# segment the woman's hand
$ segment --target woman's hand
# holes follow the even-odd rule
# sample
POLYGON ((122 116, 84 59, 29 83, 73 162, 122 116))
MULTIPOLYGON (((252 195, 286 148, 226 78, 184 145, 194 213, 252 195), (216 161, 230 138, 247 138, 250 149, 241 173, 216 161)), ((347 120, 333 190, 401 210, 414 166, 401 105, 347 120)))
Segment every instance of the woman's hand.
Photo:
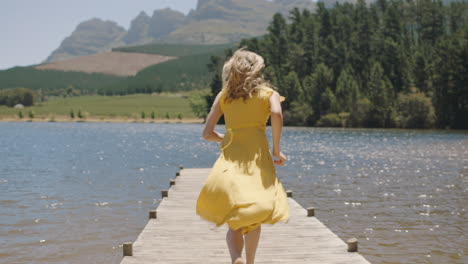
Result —
POLYGON ((280 153, 273 154, 274 158, 273 160, 274 164, 278 165, 279 166, 284 166, 287 159, 287 158, 282 152, 278 152, 280 153))

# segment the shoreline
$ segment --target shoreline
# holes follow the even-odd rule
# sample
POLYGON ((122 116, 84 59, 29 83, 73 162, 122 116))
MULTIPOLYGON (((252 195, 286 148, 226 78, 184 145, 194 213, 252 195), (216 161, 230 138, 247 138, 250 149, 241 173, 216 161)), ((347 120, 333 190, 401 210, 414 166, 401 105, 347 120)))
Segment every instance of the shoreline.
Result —
MULTIPOLYGON (((7 116, 0 116, 0 123, 141 123, 152 124, 150 123, 159 124, 204 124, 205 119, 199 118, 181 118, 183 119, 173 118, 169 119, 163 118, 157 118, 153 119, 149 118, 141 119, 142 118, 137 119, 130 117, 88 117, 80 119, 76 118, 73 119, 67 116, 37 117, 32 119, 28 117, 25 117, 21 119, 17 117, 7 116)), ((325 129, 330 128, 348 130, 360 130, 364 129, 377 130, 411 131, 447 131, 460 133, 464 134, 468 133, 468 129, 456 129, 428 128, 424 129, 408 128, 380 128, 358 127, 328 127, 306 126, 286 126, 284 127, 307 128, 321 128, 325 129)))
POLYGON ((30 118, 26 117, 21 119, 17 117, 0 117, 0 123, 12 123, 16 122, 31 123, 55 123, 53 122, 62 123, 172 123, 195 124, 202 124, 204 121, 204 119, 198 118, 186 118, 178 119, 170 118, 172 119, 158 118, 153 119, 149 118, 145 119, 140 119, 121 117, 88 117, 80 119, 81 118, 74 118, 57 116, 53 117, 44 117, 30 118))

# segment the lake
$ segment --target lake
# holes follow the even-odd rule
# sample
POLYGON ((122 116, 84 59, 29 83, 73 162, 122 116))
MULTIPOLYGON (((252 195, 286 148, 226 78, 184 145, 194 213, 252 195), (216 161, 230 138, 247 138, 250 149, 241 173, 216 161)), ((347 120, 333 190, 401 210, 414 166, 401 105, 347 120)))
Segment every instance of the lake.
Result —
MULTIPOLYGON (((201 140, 202 124, 167 124, 45 123, 0 123, 0 263, 120 263, 122 256, 121 243, 128 241, 134 241, 148 221, 148 211, 156 208, 160 200, 160 191, 167 188, 180 163, 187 167, 211 167, 219 153, 218 144, 201 140)), ((353 237, 359 238, 359 252, 372 263, 468 263, 466 254, 468 223, 466 215, 468 184, 468 133, 459 131, 299 128, 286 127, 283 134, 282 149, 289 159, 286 166, 278 169, 278 177, 285 187, 294 191, 294 198, 304 207, 315 206, 317 218, 344 240, 353 237)))

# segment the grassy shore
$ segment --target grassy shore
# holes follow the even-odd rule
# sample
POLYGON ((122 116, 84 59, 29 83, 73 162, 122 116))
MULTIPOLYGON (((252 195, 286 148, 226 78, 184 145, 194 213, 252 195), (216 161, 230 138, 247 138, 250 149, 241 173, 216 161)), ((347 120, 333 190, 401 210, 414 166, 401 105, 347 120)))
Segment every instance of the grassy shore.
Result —
POLYGON ((198 123, 204 121, 195 117, 191 110, 188 98, 189 93, 182 93, 178 94, 142 94, 122 96, 85 96, 62 98, 53 98, 45 102, 39 103, 32 107, 26 107, 22 109, 16 109, 3 106, 0 106, 0 121, 52 121, 63 122, 77 121, 100 122, 183 122, 198 123), (29 114, 33 113, 34 117, 30 119, 29 114), (18 117, 21 110, 23 118, 18 117), (81 118, 78 116, 81 112, 81 118))

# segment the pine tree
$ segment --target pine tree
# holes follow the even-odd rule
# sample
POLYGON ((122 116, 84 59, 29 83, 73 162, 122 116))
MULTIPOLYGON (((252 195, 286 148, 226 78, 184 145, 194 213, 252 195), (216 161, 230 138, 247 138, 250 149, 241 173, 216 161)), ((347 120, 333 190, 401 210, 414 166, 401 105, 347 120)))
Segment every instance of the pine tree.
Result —
MULTIPOLYGON (((304 101, 304 94, 303 89, 299 80, 297 73, 293 71, 292 71, 285 77, 284 82, 284 87, 288 88, 286 89, 281 89, 280 87, 280 93, 284 95, 286 98, 290 98, 296 101, 304 101)), ((283 104, 283 105, 286 110, 289 109, 290 101, 291 100, 286 100, 283 104)))
POLYGON ((439 127, 468 128, 468 87, 467 83, 468 79, 468 40, 466 37, 468 34, 468 26, 465 29, 438 44, 436 48, 435 64, 437 65, 438 73, 434 78, 435 90, 435 105, 439 119, 439 127))
POLYGON ((373 62, 372 67, 368 83, 370 94, 370 98, 373 105, 373 113, 371 123, 371 125, 378 127, 388 127, 389 125, 392 104, 392 90, 393 88, 389 79, 385 76, 382 68, 379 62, 373 62))
POLYGON ((286 21, 280 13, 276 13, 273 17, 273 19, 268 29, 269 34, 266 37, 267 44, 266 47, 267 58, 268 58, 267 64, 271 66, 275 69, 275 78, 277 82, 275 85, 282 86, 283 82, 283 77, 289 72, 287 68, 288 41, 287 36, 287 26, 286 21))
MULTIPOLYGON (((350 62, 353 67, 358 75, 357 77, 362 80, 364 80, 364 76, 363 74, 366 64, 369 59, 371 55, 371 43, 373 27, 372 25, 371 16, 366 4, 365 0, 358 0, 355 7, 355 11, 353 15, 353 20, 356 21, 355 25, 356 29, 353 35, 351 35, 350 44, 352 51, 350 55, 350 62)), ((365 83, 362 84, 365 86, 365 83)))
POLYGON ((327 87, 325 91, 321 94, 320 111, 321 115, 323 116, 330 113, 336 113, 338 112, 338 108, 336 98, 330 87, 327 87))
POLYGON ((321 26, 319 32, 319 36, 322 41, 326 39, 331 33, 332 35, 332 25, 330 19, 330 13, 329 9, 327 9, 323 3, 324 2, 318 2, 317 5, 317 11, 316 9, 317 16, 321 26))
POLYGON ((304 30, 305 34, 304 41, 302 45, 304 50, 303 67, 305 75, 309 75, 315 70, 315 66, 320 63, 323 63, 323 61, 319 59, 318 53, 319 49, 318 31, 318 27, 317 23, 312 16, 307 19, 307 21, 304 26, 305 28, 304 30))
POLYGON ((317 66, 316 70, 307 81, 304 81, 304 97, 308 99, 309 98, 311 104, 313 109, 314 115, 313 121, 318 120, 323 113, 322 112, 321 97, 327 88, 330 88, 333 82, 333 70, 329 68, 323 63, 318 65, 317 66))
POLYGON ((421 40, 428 41, 433 46, 439 38, 443 36, 444 32, 444 17, 442 3, 440 0, 419 0, 418 3, 417 15, 418 21, 420 25, 419 32, 420 37, 421 35, 421 40))
POLYGON ((393 40, 393 42, 398 43, 400 42, 402 35, 401 14, 401 10, 399 10, 398 5, 399 2, 394 1, 390 1, 388 7, 383 15, 383 33, 386 38, 389 38, 393 40))
POLYGON ((359 95, 359 88, 357 83, 351 74, 352 70, 350 65, 348 67, 342 70, 338 79, 337 83, 336 94, 336 98, 338 106, 340 112, 351 112, 353 105, 357 102, 359 95))
POLYGON ((303 18, 303 16, 299 9, 297 7, 290 11, 289 21, 290 19, 291 23, 289 29, 290 42, 297 43, 302 43, 304 38, 303 18))

